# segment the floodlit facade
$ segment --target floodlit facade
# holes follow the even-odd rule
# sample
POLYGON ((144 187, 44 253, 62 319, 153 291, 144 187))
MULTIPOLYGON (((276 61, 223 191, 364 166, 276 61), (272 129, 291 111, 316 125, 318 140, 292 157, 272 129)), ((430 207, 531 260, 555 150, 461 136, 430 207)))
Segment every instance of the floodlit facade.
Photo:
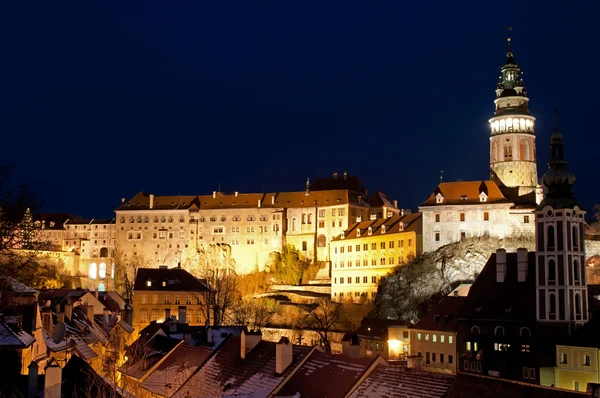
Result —
POLYGON ((482 181, 452 182, 441 182, 419 209, 423 212, 424 252, 436 251, 441 246, 471 237, 489 236, 499 238, 503 238, 510 235, 534 235, 534 216, 533 211, 542 198, 542 188, 538 183, 536 159, 534 119, 529 110, 529 100, 521 75, 520 67, 514 60, 509 37, 509 47, 505 64, 501 67, 501 76, 496 88, 495 110, 494 115, 490 120, 490 170, 491 180, 482 181))
POLYGON ((272 253, 280 251, 285 245, 293 245, 307 259, 327 262, 330 258, 329 243, 359 218, 365 219, 370 211, 390 215, 400 212, 383 194, 377 193, 377 199, 370 205, 366 197, 367 192, 356 177, 336 175, 332 178, 317 179, 312 185, 307 180, 305 191, 251 194, 235 192, 231 193, 214 192, 210 195, 196 196, 158 196, 141 192, 129 201, 124 201, 116 211, 116 244, 119 252, 126 259, 140 258, 147 267, 162 264, 185 267, 194 262, 198 254, 212 245, 228 245, 237 273, 249 273, 257 269, 262 270, 269 261, 272 253))
POLYGON ((422 218, 420 213, 358 222, 353 224, 339 236, 333 239, 330 245, 332 288, 332 299, 338 301, 352 300, 357 301, 374 298, 380 281, 397 266, 401 265, 411 258, 421 253, 422 218))

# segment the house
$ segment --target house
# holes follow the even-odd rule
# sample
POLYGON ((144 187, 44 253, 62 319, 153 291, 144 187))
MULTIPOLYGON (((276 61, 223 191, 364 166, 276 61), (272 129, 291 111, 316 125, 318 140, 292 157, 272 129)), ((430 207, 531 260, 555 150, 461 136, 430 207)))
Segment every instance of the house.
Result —
POLYGON ((152 321, 160 322, 170 319, 172 315, 176 315, 180 323, 186 323, 190 325, 204 325, 210 314, 211 308, 208 303, 210 289, 205 280, 200 280, 181 268, 169 268, 163 265, 158 268, 138 268, 134 285, 133 316, 132 326, 138 331, 142 329, 152 321))
POLYGON ((368 317, 362 320, 361 325, 357 330, 346 334, 342 340, 342 354, 355 358, 365 358, 374 357, 378 355, 387 360, 395 360, 404 359, 408 354, 408 350, 410 339, 408 325, 403 321, 386 320, 368 317))
POLYGON ((414 325, 410 330, 410 355, 414 357, 425 358, 421 361, 421 365, 424 370, 433 370, 454 373, 456 372, 456 364, 457 352, 456 348, 457 318, 457 314, 465 301, 465 297, 452 295, 445 297, 414 325))
POLYGON ((288 339, 283 338, 277 343, 263 341, 260 332, 243 332, 240 337, 230 336, 226 340, 209 360, 193 374, 172 397, 183 398, 191 396, 238 396, 269 397, 277 387, 290 378, 305 361, 310 356, 314 354, 316 348, 291 344, 288 339))

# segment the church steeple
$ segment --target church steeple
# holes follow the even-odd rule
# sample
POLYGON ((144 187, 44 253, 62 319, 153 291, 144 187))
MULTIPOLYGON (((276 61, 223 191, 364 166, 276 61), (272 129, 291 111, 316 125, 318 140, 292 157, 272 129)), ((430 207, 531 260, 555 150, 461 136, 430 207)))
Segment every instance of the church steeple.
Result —
POLYGON ((489 121, 491 130, 490 143, 490 169, 491 177, 499 186, 507 198, 511 199, 516 203, 527 203, 536 204, 537 171, 536 160, 534 125, 535 119, 529 112, 529 101, 523 80, 520 66, 516 63, 512 48, 512 38, 507 38, 508 48, 505 62, 501 67, 501 74, 496 89, 495 110, 494 115, 489 121))
POLYGON ((575 176, 568 169, 564 154, 563 137, 558 128, 558 114, 555 110, 555 127, 550 141, 551 159, 548 163, 548 170, 542 178, 542 183, 547 192, 546 196, 535 211, 536 219, 537 295, 537 317, 539 321, 556 323, 569 326, 569 332, 572 325, 580 325, 588 320, 587 301, 587 288, 585 264, 584 221, 585 210, 580 209, 570 189, 575 183, 575 176))

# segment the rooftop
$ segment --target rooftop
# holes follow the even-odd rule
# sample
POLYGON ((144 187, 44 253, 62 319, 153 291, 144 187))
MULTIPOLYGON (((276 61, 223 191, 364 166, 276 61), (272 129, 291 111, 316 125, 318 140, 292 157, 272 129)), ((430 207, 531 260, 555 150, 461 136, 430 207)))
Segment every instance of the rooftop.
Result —
POLYGON ((138 268, 134 285, 134 290, 139 291, 145 290, 150 291, 162 290, 163 291, 208 291, 206 281, 198 279, 184 269, 178 268, 138 268))
POLYGON ((332 239, 332 241, 342 241, 370 236, 378 236, 404 232, 409 232, 413 231, 419 234, 422 232, 422 213, 416 213, 412 214, 407 214, 403 216, 395 216, 387 218, 382 218, 374 220, 364 221, 350 225, 343 235, 338 236, 332 239), (369 228, 371 228, 371 235, 369 235, 369 228), (385 225, 385 233, 383 227, 385 225))
POLYGON ((417 322, 412 329, 450 332, 456 329, 457 314, 465 302, 466 297, 462 296, 446 296, 430 311, 417 322))
POLYGON ((466 204, 490 204, 510 203, 510 201, 504 196, 495 182, 490 180, 483 181, 470 181, 444 182, 440 183, 426 201, 421 205, 422 207, 431 206, 436 206, 466 204), (436 203, 436 196, 439 194, 443 195, 443 199, 442 203, 436 203), (480 200, 480 193, 485 193, 487 196, 485 203, 480 200))

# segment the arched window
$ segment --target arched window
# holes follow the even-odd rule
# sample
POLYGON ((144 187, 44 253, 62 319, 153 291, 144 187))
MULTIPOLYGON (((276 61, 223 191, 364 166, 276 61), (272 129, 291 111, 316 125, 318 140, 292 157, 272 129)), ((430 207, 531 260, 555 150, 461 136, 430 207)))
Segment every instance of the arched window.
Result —
POLYGON ((106 290, 105 287, 104 283, 100 283, 97 288, 97 290, 102 292, 106 290))
POLYGON ((512 131, 513 129, 513 123, 512 118, 511 120, 510 118, 506 120, 506 127, 507 131, 512 131))
POLYGON ((325 235, 322 234, 318 236, 317 245, 319 247, 326 247, 326 239, 325 235))
POLYGON ((547 274, 548 276, 547 280, 550 281, 556 281, 556 264, 554 259, 550 259, 548 262, 548 272, 547 274))
POLYGON ((520 336, 523 337, 531 337, 531 333, 530 329, 526 327, 522 327, 520 330, 520 336))
POLYGON ((479 335, 480 334, 480 330, 478 326, 473 326, 471 329, 471 334, 475 334, 479 335))
POLYGON ((96 279, 97 275, 97 267, 96 263, 92 263, 89 265, 88 274, 89 278, 92 279, 96 279))
POLYGON ((111 279, 114 279, 115 269, 115 263, 112 263, 111 270, 111 279))
POLYGON ((576 293, 575 296, 575 313, 580 316, 582 312, 581 297, 582 296, 578 293, 576 293))
POLYGON ((292 223, 291 228, 292 232, 296 232, 297 220, 294 216, 294 218, 292 218, 292 223))
POLYGON ((547 250, 554 250, 555 246, 555 233, 554 226, 550 224, 547 228, 547 239, 546 246, 547 250))
POLYGON ((104 247, 103 246, 100 250, 100 257, 108 257, 108 248, 104 247))
POLYGON ((520 131, 525 131, 526 127, 526 124, 525 119, 520 119, 520 131))
POLYGON ((516 131, 518 131, 520 127, 520 123, 518 118, 514 118, 513 121, 513 129, 516 131))
POLYGON ((550 293, 549 296, 549 313, 553 315, 557 314, 556 313, 556 297, 554 293, 550 293))
POLYGON ((491 151, 492 157, 492 162, 497 162, 497 142, 494 140, 492 143, 492 147, 491 151))
POLYGON ((104 279, 106 276, 106 265, 103 261, 99 266, 99 270, 98 274, 100 279, 104 279))
POLYGON ((505 336, 505 332, 502 326, 497 326, 494 331, 494 333, 497 337, 498 336, 504 337, 505 336))
POLYGON ((574 251, 579 249, 579 229, 577 225, 573 225, 572 230, 572 241, 574 251))
POLYGON ((507 160, 512 160, 513 155, 512 150, 512 146, 510 140, 509 140, 505 143, 504 148, 504 159, 507 160))
POLYGON ((501 120, 500 121, 500 131, 505 131, 505 120, 503 119, 501 120))

